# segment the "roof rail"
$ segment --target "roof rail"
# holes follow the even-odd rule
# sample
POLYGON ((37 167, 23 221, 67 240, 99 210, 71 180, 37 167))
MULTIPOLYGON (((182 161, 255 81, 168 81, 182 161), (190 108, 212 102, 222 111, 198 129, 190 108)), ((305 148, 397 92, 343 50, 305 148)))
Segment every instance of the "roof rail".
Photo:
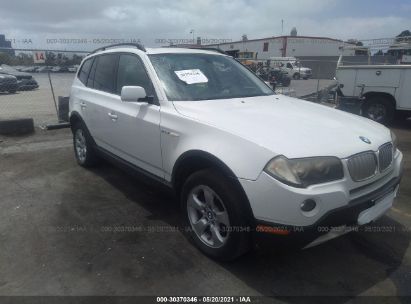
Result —
POLYGON ((106 46, 99 48, 98 48, 94 50, 89 54, 91 54, 95 53, 99 51, 103 51, 109 48, 123 46, 133 46, 140 50, 144 52, 146 52, 146 50, 143 45, 142 45, 139 43, 117 43, 119 44, 114 44, 106 46))
POLYGON ((186 47, 189 49, 194 49, 205 50, 217 52, 222 54, 226 55, 228 54, 224 51, 218 48, 214 48, 200 47, 186 47))
POLYGON ((169 46, 162 46, 165 48, 179 48, 192 49, 205 50, 217 52, 225 55, 229 55, 226 52, 218 48, 210 48, 204 47, 186 46, 171 45, 169 46))

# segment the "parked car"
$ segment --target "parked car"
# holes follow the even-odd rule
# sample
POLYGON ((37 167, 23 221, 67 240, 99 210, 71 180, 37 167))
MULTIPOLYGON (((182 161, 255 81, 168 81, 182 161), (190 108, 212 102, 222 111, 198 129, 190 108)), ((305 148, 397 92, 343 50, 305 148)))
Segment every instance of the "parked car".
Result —
POLYGON ((57 66, 53 67, 52 67, 50 71, 53 72, 61 72, 61 67, 57 66))
POLYGON ((3 64, 0 67, 0 74, 6 74, 15 76, 17 79, 18 86, 18 90, 32 90, 38 88, 39 86, 37 82, 32 76, 33 75, 24 72, 20 72, 16 70, 10 66, 3 64))
POLYGON ((20 70, 21 72, 32 73, 36 72, 38 68, 39 67, 33 66, 28 66, 30 67, 25 67, 20 70))
POLYGON ((73 73, 77 72, 78 68, 78 66, 76 65, 74 66, 72 66, 68 67, 68 72, 72 72, 73 73))
POLYGON ((0 92, 3 92, 16 93, 18 86, 17 82, 17 78, 11 75, 4 74, 0 74, 0 92))
POLYGON ((21 70, 25 67, 23 66, 14 66, 12 67, 18 71, 23 71, 21 70))
POLYGON ((349 102, 354 107, 358 109, 359 114, 383 124, 388 124, 393 121, 395 117, 402 119, 411 116, 411 65, 342 65, 337 67, 336 74, 336 78, 338 82, 336 101, 338 107, 343 108, 349 102))
POLYGON ((84 59, 71 88, 69 107, 75 157, 79 165, 85 167, 96 165, 100 157, 110 159, 172 189, 180 200, 186 235, 201 251, 214 258, 225 260, 233 259, 248 251, 256 239, 292 240, 301 247, 312 246, 347 231, 343 227, 362 225, 372 222, 389 210, 397 193, 402 173, 402 154, 398 149, 395 135, 382 125, 361 117, 309 102, 276 94, 257 76, 231 57, 213 51, 176 48, 146 49, 139 45, 124 47, 107 47, 95 51, 84 59), (332 227, 339 227, 336 232, 332 227))
POLYGON ((36 70, 37 73, 44 73, 51 72, 53 68, 54 67, 44 66, 40 66, 42 67, 38 67, 36 70))
POLYGON ((271 57, 269 60, 269 65, 274 68, 279 68, 288 73, 289 76, 295 79, 301 79, 299 78, 308 79, 312 77, 312 70, 309 68, 301 66, 303 65, 294 57, 271 57))

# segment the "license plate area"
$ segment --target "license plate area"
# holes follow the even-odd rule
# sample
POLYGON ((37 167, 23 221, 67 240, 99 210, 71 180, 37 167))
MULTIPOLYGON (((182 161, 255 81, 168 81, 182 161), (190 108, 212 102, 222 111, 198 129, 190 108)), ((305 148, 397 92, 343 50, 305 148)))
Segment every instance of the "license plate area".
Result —
POLYGON ((374 199, 375 205, 370 208, 363 211, 359 214, 357 221, 359 225, 362 225, 367 224, 379 218, 380 217, 392 207, 395 196, 397 191, 394 189, 389 189, 391 190, 387 193, 386 193, 379 198, 375 200, 374 199))

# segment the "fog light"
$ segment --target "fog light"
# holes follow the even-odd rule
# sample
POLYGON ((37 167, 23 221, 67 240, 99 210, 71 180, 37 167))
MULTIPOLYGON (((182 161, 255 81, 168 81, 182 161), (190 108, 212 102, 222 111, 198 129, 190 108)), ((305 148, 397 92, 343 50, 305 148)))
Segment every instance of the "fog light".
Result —
POLYGON ((302 211, 306 212, 310 212, 311 211, 316 207, 316 203, 315 201, 311 199, 308 199, 303 202, 302 202, 300 207, 302 211))

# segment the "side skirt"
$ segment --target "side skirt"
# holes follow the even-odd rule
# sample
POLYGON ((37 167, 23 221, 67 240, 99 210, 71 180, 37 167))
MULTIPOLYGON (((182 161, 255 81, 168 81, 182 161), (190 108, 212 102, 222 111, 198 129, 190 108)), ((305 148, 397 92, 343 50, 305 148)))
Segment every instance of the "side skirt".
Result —
POLYGON ((175 193, 172 183, 165 180, 137 166, 136 166, 112 153, 103 148, 96 145, 95 148, 99 155, 100 156, 111 163, 112 163, 123 170, 141 180, 144 182, 147 182, 147 178, 155 183, 155 184, 165 188, 166 191, 171 191, 174 195, 175 193))

